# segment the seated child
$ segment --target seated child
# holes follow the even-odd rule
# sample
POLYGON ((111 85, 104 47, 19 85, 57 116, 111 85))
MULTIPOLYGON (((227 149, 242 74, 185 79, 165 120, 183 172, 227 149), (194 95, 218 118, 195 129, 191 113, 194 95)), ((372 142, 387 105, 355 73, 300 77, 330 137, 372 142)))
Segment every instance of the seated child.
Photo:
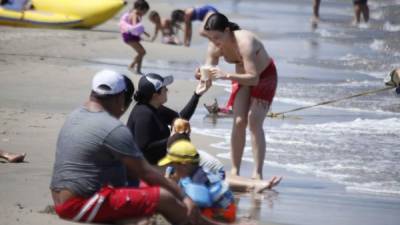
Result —
POLYGON ((236 207, 233 195, 229 188, 228 184, 224 181, 218 173, 214 173, 199 165, 200 157, 194 145, 190 141, 183 139, 179 139, 170 145, 167 155, 159 161, 158 165, 161 166, 171 165, 174 169, 174 177, 178 182, 180 186, 185 192, 199 207, 202 211, 202 214, 210 218, 228 222, 234 222, 236 218, 236 207))
MULTIPOLYGON (((250 192, 261 193, 267 190, 270 190, 279 184, 283 177, 274 176, 267 180, 255 180, 240 176, 230 175, 227 176, 225 172, 224 165, 214 156, 204 151, 198 150, 196 151, 199 153, 200 159, 199 165, 202 167, 215 174, 218 174, 222 180, 226 180, 229 186, 232 191, 241 192, 250 192)), ((179 140, 185 140, 190 141, 190 136, 191 130, 189 121, 181 118, 178 118, 173 121, 171 129, 171 135, 167 142, 167 149, 169 149, 173 143, 179 140)), ((174 170, 168 167, 166 171, 168 173, 174 170)))

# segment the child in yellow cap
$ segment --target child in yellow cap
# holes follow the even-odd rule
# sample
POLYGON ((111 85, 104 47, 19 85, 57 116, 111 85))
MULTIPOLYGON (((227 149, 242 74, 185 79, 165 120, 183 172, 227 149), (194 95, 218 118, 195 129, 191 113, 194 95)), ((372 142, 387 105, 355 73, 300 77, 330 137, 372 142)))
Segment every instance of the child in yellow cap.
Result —
POLYGON ((203 215, 213 219, 215 219, 226 222, 234 222, 236 218, 236 207, 233 195, 227 183, 222 180, 219 174, 212 173, 199 165, 200 158, 195 146, 188 140, 182 139, 178 139, 170 145, 167 155, 159 161, 158 166, 164 166, 168 165, 174 167, 174 178, 177 179, 180 186, 191 199, 201 208, 203 215))

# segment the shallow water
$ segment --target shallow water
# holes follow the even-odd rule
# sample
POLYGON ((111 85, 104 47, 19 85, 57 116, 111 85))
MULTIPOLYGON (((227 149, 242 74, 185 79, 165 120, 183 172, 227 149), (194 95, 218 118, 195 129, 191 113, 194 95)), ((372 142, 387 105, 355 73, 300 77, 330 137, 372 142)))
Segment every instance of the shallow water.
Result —
MULTIPOLYGON (((279 84, 275 100, 272 106, 272 112, 283 111, 382 88, 384 87, 383 78, 393 69, 400 66, 400 1, 369 1, 371 16, 370 24, 351 25, 352 15, 352 5, 350 1, 322 1, 321 10, 321 21, 317 29, 312 29, 310 23, 311 8, 310 1, 240 1, 238 6, 240 10, 233 20, 244 28, 257 31, 262 38, 269 53, 275 59, 279 74, 279 84)), ((264 124, 267 141, 267 164, 328 179, 343 184, 350 191, 400 196, 400 145, 398 141, 400 137, 400 97, 392 90, 350 99, 289 114, 302 118, 280 120, 268 118, 264 124)), ((221 157, 229 158, 229 143, 231 119, 219 119, 217 125, 207 122, 199 114, 195 123, 197 127, 193 132, 222 138, 220 143, 211 144, 222 150, 221 157)), ((245 151, 245 160, 253 161, 248 139, 245 151)), ((228 94, 218 99, 222 104, 227 100, 228 94)), ((220 83, 225 86, 229 89, 229 83, 220 83)), ((223 9, 224 3, 219 4, 223 9)), ((200 114, 206 111, 200 110, 200 114)))
MULTIPOLYGON (((377 89, 384 88, 383 78, 393 69, 400 66, 400 0, 369 1, 371 18, 368 24, 352 25, 353 11, 351 1, 332 0, 323 0, 320 8, 321 20, 317 28, 312 28, 310 23, 311 11, 311 0, 288 0, 276 1, 218 1, 213 3, 220 11, 234 14, 231 19, 242 27, 258 33, 270 55, 274 58, 278 69, 279 81, 277 93, 270 111, 279 112, 377 89)), ((349 99, 288 114, 288 118, 283 120, 267 118, 264 124, 267 142, 266 164, 328 179, 346 186, 347 190, 382 195, 400 195, 400 145, 398 141, 400 137, 400 98, 392 89, 374 94, 349 99)), ((206 111, 200 107, 192 120, 194 132, 221 138, 220 142, 210 144, 214 147, 221 149, 220 157, 229 158, 230 118, 222 118, 215 121, 205 117, 206 111)), ((144 71, 149 70, 163 74, 168 71, 179 79, 188 79, 187 73, 197 66, 198 62, 144 61, 144 71)), ((217 99, 222 105, 229 96, 229 82, 218 82, 215 84, 226 87, 227 94, 217 99)), ((248 136, 244 159, 251 162, 252 156, 248 136)), ((195 5, 195 1, 180 1, 174 3, 178 7, 187 7, 195 5)), ((194 47, 206 48, 207 40, 203 39, 197 43, 193 43, 194 47)), ((221 62, 220 67, 232 71, 232 65, 221 62)))

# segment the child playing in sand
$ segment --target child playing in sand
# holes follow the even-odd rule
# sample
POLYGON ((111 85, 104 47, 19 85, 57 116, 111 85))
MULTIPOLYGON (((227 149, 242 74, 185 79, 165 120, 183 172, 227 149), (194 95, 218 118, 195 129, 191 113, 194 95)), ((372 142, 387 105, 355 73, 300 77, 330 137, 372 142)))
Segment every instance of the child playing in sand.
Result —
POLYGON ((149 37, 149 34, 145 32, 143 25, 141 22, 142 18, 147 12, 149 9, 149 4, 144 0, 138 0, 134 2, 133 9, 128 13, 123 14, 120 20, 119 27, 120 25, 120 31, 122 35, 123 41, 134 49, 137 53, 137 55, 129 66, 129 70, 133 70, 136 65, 136 73, 141 74, 142 61, 144 56, 146 52, 144 48, 141 43, 140 44, 141 39, 140 35, 144 34, 149 37))
POLYGON ((152 38, 151 37, 151 41, 154 41, 157 37, 157 36, 160 30, 161 31, 162 37, 161 42, 167 44, 180 45, 180 42, 173 29, 173 27, 170 19, 164 18, 162 19, 158 13, 158 12, 154 11, 154 10, 149 13, 149 19, 155 26, 154 34, 152 38))

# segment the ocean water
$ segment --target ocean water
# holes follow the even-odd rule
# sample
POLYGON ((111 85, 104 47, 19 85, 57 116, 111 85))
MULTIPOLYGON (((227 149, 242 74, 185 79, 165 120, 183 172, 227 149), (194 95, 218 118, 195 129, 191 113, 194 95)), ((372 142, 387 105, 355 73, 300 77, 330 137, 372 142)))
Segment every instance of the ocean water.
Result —
MULTIPOLYGON (((279 76, 279 83, 275 99, 271 108, 271 112, 279 112, 377 89, 384 88, 383 78, 393 69, 400 66, 400 0, 369 0, 371 18, 369 24, 352 25, 353 11, 351 1, 329 0, 322 1, 320 12, 321 20, 317 28, 313 29, 310 24, 311 8, 311 1, 300 0, 269 1, 219 1, 214 4, 222 11, 227 11, 234 14, 231 19, 243 28, 257 32, 263 41, 268 52, 276 60, 279 76)), ((391 90, 341 101, 334 104, 316 107, 288 114, 286 120, 267 118, 264 124, 267 146, 266 164, 327 179, 345 185, 348 191, 360 192, 381 195, 400 195, 400 97, 391 90)), ((229 158, 231 118, 220 118, 215 121, 205 117, 205 109, 199 109, 193 120, 195 133, 218 137, 221 141, 209 144, 221 150, 219 157, 229 158)), ((247 137, 244 160, 253 162, 249 137, 247 137)), ((222 105, 229 96, 229 83, 216 82, 227 89, 227 94, 217 99, 222 105)), ((232 66, 223 63, 219 66, 233 71, 232 66)), ((207 42, 195 44, 205 46, 207 42)))
MULTIPOLYGON (((313 28, 310 22, 312 6, 312 0, 245 0, 209 1, 221 11, 232 15, 229 19, 244 28, 258 33, 270 55, 274 58, 279 74, 279 80, 277 92, 271 108, 271 112, 280 112, 378 89, 385 88, 383 78, 393 69, 400 66, 400 0, 369 0, 371 22, 352 25, 353 9, 351 0, 323 0, 320 9, 321 20, 317 28, 313 28)), ((400 97, 392 90, 362 96, 287 114, 285 119, 266 118, 264 125, 267 144, 266 164, 313 176, 324 178, 344 185, 348 191, 379 195, 400 196, 400 97)), ((191 121, 194 127, 192 133, 218 137, 219 141, 209 145, 222 150, 218 157, 229 158, 232 118, 212 119, 206 116, 205 108, 199 107, 191 121)), ((143 68, 152 72, 169 73, 180 79, 187 79, 199 62, 148 61, 145 59, 143 68)), ((223 105, 229 97, 230 83, 217 81, 213 84, 225 87, 227 94, 216 99, 223 105)), ((177 8, 189 7, 200 4, 198 1, 172 1, 177 8)), ((249 137, 248 136, 243 160, 253 162, 249 137)), ((193 43, 193 47, 206 49, 207 39, 202 39, 193 43)), ((234 67, 221 61, 219 66, 229 71, 233 71, 234 67)))

